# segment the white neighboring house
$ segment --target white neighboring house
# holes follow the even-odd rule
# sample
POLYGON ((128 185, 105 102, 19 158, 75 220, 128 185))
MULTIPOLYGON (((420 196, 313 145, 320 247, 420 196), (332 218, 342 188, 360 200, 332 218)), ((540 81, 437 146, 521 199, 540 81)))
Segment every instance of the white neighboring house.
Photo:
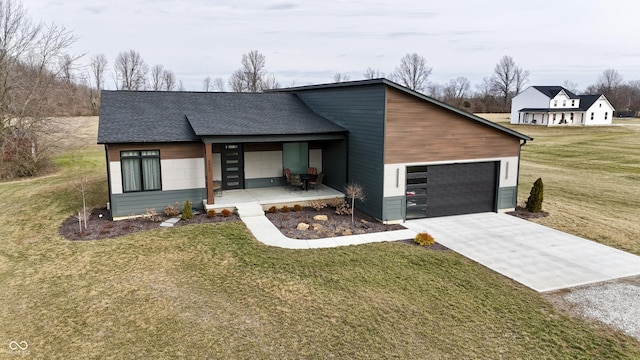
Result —
POLYGON ((512 99, 510 124, 526 124, 552 126, 557 125, 611 125, 614 111, 613 107, 604 95, 577 95, 560 86, 530 86, 512 99))

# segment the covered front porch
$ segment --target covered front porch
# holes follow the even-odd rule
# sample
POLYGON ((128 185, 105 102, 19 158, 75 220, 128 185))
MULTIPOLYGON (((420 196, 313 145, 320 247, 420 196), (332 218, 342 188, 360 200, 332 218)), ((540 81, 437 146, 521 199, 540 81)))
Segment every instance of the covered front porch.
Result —
POLYGON ((256 204, 261 206, 265 210, 269 209, 272 205, 279 208, 285 205, 292 207, 294 205, 298 204, 305 207, 310 201, 339 199, 345 196, 343 193, 328 186, 322 186, 316 189, 306 191, 302 190, 295 190, 286 186, 275 186, 273 187, 268 187, 245 189, 223 190, 217 193, 215 199, 215 203, 211 204, 207 203, 206 198, 203 202, 204 210, 217 210, 228 209, 233 210, 237 209, 238 205, 249 204, 256 204))

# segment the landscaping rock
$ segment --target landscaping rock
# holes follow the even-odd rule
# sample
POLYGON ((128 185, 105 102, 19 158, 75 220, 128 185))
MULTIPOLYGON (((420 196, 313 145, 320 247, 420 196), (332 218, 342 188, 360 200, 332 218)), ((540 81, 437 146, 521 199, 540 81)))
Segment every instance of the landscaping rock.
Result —
POLYGON ((323 228, 322 225, 315 223, 314 223, 310 225, 310 229, 318 231, 322 229, 323 228))
POLYGON ((320 221, 328 221, 328 216, 326 215, 315 215, 313 218, 313 220, 320 221))
POLYGON ((347 229, 343 231, 342 234, 344 236, 352 235, 353 234, 351 230, 349 229, 347 229))
POLYGON ((296 229, 299 230, 305 230, 309 229, 310 225, 305 223, 300 223, 298 224, 296 229))

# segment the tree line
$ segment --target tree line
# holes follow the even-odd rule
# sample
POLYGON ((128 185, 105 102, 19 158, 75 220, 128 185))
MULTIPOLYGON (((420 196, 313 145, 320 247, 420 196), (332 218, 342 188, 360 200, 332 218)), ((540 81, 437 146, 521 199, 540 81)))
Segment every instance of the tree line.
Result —
MULTIPOLYGON (((70 115, 97 115, 100 107, 100 91, 104 89, 110 63, 104 54, 97 54, 90 57, 88 64, 82 65, 79 60, 84 56, 70 54, 69 50, 78 38, 61 25, 33 22, 19 0, 0 0, 0 179, 37 175, 50 165, 50 158, 63 138, 68 138, 73 134, 66 134, 51 116, 70 115)), ((491 74, 485 77, 473 90, 468 78, 460 76, 440 84, 429 80, 433 70, 422 55, 411 53, 401 58, 399 63, 386 77, 410 89, 470 112, 508 112, 512 98, 524 89, 528 82, 529 74, 507 54, 498 60, 491 74)), ((119 53, 113 61, 110 74, 117 90, 181 91, 186 89, 174 72, 160 64, 149 66, 136 50, 127 50, 119 53)), ((239 68, 230 75, 229 79, 204 77, 201 91, 261 92, 282 87, 275 75, 266 70, 266 57, 255 49, 242 55, 239 68)), ((583 93, 604 93, 619 113, 637 115, 640 110, 640 80, 624 81, 622 75, 613 69, 605 69, 595 84, 587 86, 583 93)), ((378 69, 369 67, 362 74, 363 79, 384 78, 385 74, 378 69)), ((350 75, 336 72, 331 80, 335 82, 350 81, 350 75)), ((578 94, 577 84, 566 79, 562 86, 578 94)))

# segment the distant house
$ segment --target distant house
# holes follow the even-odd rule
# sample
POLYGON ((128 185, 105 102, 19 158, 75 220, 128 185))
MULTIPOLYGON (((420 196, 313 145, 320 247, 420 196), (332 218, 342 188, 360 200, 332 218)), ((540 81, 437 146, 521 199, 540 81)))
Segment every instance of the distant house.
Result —
POLYGON ((560 86, 530 86, 512 99, 510 124, 526 124, 552 126, 557 125, 611 125, 614 109, 604 95, 577 95, 560 86))
POLYGON ((532 138, 408 89, 386 79, 368 80, 308 86, 258 93, 155 92, 103 91, 97 143, 104 144, 106 152, 110 201, 114 218, 143 213, 147 207, 162 210, 165 206, 191 198, 196 206, 206 208, 215 203, 214 185, 220 184, 222 191, 263 187, 284 186, 283 167, 295 172, 315 167, 324 174, 324 184, 339 191, 349 182, 360 184, 368 196, 359 209, 383 222, 397 222, 413 218, 508 210, 516 207, 520 148, 532 138))

